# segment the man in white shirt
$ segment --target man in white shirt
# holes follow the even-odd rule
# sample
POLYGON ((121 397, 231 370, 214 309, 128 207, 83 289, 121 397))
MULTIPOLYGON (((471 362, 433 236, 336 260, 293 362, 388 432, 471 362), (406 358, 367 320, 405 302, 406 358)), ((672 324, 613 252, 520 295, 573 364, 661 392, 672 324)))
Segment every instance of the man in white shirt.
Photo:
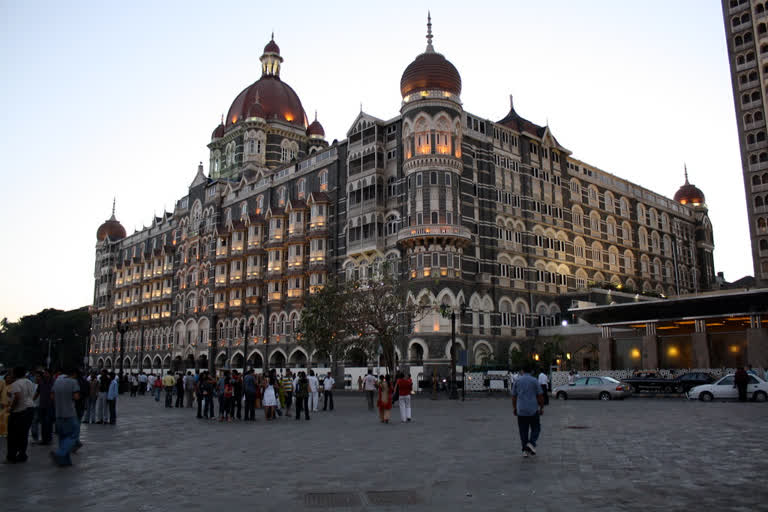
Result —
POLYGON ((542 389, 544 398, 544 404, 548 406, 549 400, 549 396, 548 389, 549 379, 542 369, 538 377, 538 382, 542 389))
POLYGON ((310 376, 308 377, 309 385, 309 408, 311 408, 313 412, 317 412, 319 405, 319 394, 318 390, 319 386, 319 382, 313 370, 310 370, 310 376))
POLYGON ((141 372, 138 377, 139 385, 139 395, 144 395, 147 390, 148 379, 147 375, 143 372, 141 372))
POLYGON ((375 392, 377 388, 377 381, 376 377, 372 373, 372 369, 369 368, 367 374, 363 380, 363 389, 366 395, 368 404, 368 409, 372 412, 374 409, 374 400, 375 392))
POLYGON ((6 462, 11 463, 22 463, 27 461, 27 450, 29 433, 34 413, 34 399, 36 385, 25 377, 26 371, 23 367, 15 367, 12 372, 13 381, 9 386, 7 391, 10 399, 9 407, 10 413, 8 419, 7 448, 6 462))
POLYGON ((324 406, 323 411, 327 410, 329 402, 330 400, 330 409, 332 412, 334 408, 333 399, 333 388, 335 381, 332 377, 330 372, 328 372, 326 377, 323 382, 324 394, 324 406))

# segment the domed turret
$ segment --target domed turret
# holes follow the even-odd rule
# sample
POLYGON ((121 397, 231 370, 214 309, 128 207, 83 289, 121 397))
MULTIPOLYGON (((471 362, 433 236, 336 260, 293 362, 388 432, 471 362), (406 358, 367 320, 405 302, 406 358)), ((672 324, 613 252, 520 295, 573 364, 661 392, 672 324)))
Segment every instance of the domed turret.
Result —
POLYGON ((101 242, 108 238, 112 241, 116 241, 126 237, 126 230, 115 217, 115 203, 113 199, 113 208, 111 217, 100 226, 97 231, 97 241, 101 242))
POLYGON ((434 51, 432 44, 431 15, 428 15, 428 32, 426 37, 428 42, 425 52, 416 57, 414 61, 409 64, 403 73, 400 84, 401 94, 404 98, 411 93, 430 90, 442 90, 459 96, 461 92, 461 78, 455 66, 442 55, 434 51))
POLYGON ((689 183, 687 171, 687 165, 685 168, 685 182, 674 195, 674 200, 682 204, 687 205, 700 206, 705 205, 705 197, 702 191, 694 185, 689 183))
POLYGON ((317 119, 317 112, 315 112, 315 118, 313 122, 309 126, 307 130, 307 135, 311 138, 317 138, 324 139, 325 135, 324 129, 317 119))
POLYGON ((283 60, 278 46, 273 39, 264 47, 264 53, 261 58, 262 68, 262 77, 242 91, 234 100, 227 114, 225 121, 225 130, 229 129, 238 122, 250 117, 260 117, 267 121, 276 120, 286 122, 307 129, 307 117, 299 97, 291 87, 280 79, 280 67, 283 60))
POLYGON ((213 140, 223 137, 225 129, 225 127, 223 123, 223 118, 221 123, 214 129, 212 133, 211 138, 213 140))

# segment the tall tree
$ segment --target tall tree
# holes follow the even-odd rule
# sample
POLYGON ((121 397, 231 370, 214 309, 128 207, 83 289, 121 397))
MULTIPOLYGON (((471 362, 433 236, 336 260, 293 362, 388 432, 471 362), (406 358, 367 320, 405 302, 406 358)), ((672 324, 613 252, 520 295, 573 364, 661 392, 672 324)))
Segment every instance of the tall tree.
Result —
POLYGON ((298 339, 299 344, 308 350, 310 354, 314 351, 321 357, 328 358, 332 362, 334 371, 339 360, 343 360, 349 348, 354 344, 355 340, 349 337, 349 311, 348 304, 350 297, 348 286, 336 280, 332 280, 307 299, 302 310, 299 328, 298 339))
POLYGON ((360 345, 370 354, 375 354, 380 350, 386 366, 393 373, 396 368, 395 348, 400 340, 404 339, 411 332, 413 324, 421 320, 432 308, 432 304, 418 303, 408 298, 408 290, 404 282, 383 269, 378 269, 374 277, 362 283, 355 283, 350 289, 349 312, 348 321, 360 345))

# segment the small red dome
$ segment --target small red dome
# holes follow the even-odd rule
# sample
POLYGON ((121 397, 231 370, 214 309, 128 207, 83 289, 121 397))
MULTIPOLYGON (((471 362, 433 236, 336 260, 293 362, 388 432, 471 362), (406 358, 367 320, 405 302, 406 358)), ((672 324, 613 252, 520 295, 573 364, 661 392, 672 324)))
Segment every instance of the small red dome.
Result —
POLYGON ((317 137, 324 138, 325 134, 324 129, 316 118, 309 126, 307 130, 307 135, 311 137, 317 137))
POLYGON ((279 55, 280 53, 280 49, 279 47, 274 40, 275 39, 271 39, 264 48, 263 54, 264 53, 274 53, 279 55))
POLYGON ((683 204, 691 204, 696 206, 705 204, 705 197, 702 191, 695 186, 689 183, 688 176, 686 167, 685 172, 685 182, 674 195, 674 200, 683 204))
POLYGON ((116 241, 126 237, 126 233, 125 229, 115 217, 113 213, 111 218, 104 222, 97 230, 97 241, 104 241, 107 237, 112 241, 116 241))
POLYGON ((457 95, 461 94, 461 78, 455 66, 442 55, 434 52, 427 52, 418 56, 404 71, 400 81, 401 95, 404 97, 410 93, 425 90, 435 89, 447 91, 457 95))
POLYGON ((702 191, 695 186, 686 182, 687 183, 680 187, 674 196, 674 200, 683 204, 687 204, 700 205, 705 204, 705 197, 702 191))
POLYGON ((225 128, 223 124, 219 124, 213 131, 211 137, 212 140, 220 138, 224 135, 224 128, 225 128))

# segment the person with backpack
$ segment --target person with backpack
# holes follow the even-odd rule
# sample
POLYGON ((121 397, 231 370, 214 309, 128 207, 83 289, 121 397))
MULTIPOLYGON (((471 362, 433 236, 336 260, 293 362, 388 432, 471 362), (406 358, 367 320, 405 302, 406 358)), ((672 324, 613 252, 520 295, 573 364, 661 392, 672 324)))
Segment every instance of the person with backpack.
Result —
POLYGON ((293 386, 294 394, 296 401, 296 411, 295 420, 300 420, 300 416, 303 408, 305 415, 305 420, 310 420, 309 411, 309 381, 307 378, 306 373, 302 371, 294 381, 293 386))

